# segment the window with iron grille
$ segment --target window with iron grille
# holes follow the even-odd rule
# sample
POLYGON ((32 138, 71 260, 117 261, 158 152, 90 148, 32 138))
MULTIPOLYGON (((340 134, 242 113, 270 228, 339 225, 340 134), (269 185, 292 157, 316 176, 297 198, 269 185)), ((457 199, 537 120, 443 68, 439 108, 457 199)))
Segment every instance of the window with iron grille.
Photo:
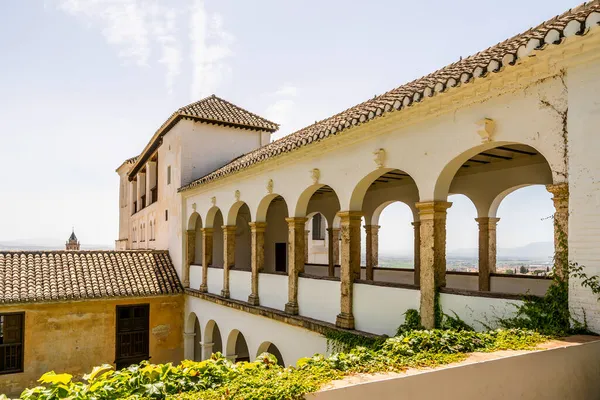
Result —
POLYGON ((320 214, 315 214, 312 219, 312 239, 315 240, 324 240, 324 235, 322 223, 322 215, 320 214))
POLYGON ((142 361, 149 359, 149 304, 144 305, 122 306, 117 306, 116 311, 117 317, 116 330, 116 358, 115 363, 118 369, 124 368, 142 361))
POLYGON ((23 355, 24 321, 24 313, 8 313, 4 314, 0 314, 0 374, 23 372, 23 355))

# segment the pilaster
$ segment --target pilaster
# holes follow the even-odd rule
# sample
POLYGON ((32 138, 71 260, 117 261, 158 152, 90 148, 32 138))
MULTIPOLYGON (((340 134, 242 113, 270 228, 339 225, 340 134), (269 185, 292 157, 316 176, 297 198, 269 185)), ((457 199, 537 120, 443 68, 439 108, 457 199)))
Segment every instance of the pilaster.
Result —
POLYGON ((221 292, 221 296, 226 298, 230 298, 229 281, 229 273, 230 269, 235 267, 235 238, 237 226, 233 225, 234 226, 223 226, 224 252, 224 261, 223 284, 223 288, 221 292))
POLYGON ((335 265, 339 265, 339 250, 340 232, 340 228, 327 228, 328 236, 328 277, 335 277, 335 265))
POLYGON ((435 300, 437 288, 445 286, 446 254, 445 256, 446 240, 446 210, 450 207, 452 203, 443 201, 433 201, 431 202, 423 202, 415 204, 419 211, 421 225, 420 230, 420 289, 421 293, 420 308, 421 323, 425 328, 430 329, 435 328, 435 300))
POLYGON ((374 280, 374 270, 378 265, 378 234, 380 227, 379 225, 366 225, 364 226, 366 233, 366 280, 374 280))
POLYGON ((250 222, 249 224, 251 231, 251 264, 252 274, 251 289, 252 291, 248 299, 248 303, 255 305, 259 305, 259 294, 258 290, 259 278, 259 273, 263 270, 264 264, 264 234, 266 227, 266 223, 262 222, 250 222))
POLYGON ((202 248, 203 252, 202 261, 202 283, 199 289, 202 292, 208 292, 208 267, 212 264, 213 254, 213 228, 202 228, 202 248))
POLYGON ((420 255, 420 239, 421 241, 420 235, 420 231, 421 221, 415 221, 411 223, 413 225, 414 231, 414 284, 418 286, 420 283, 420 262, 421 264, 420 255))
POLYGON ((293 315, 297 315, 299 311, 298 304, 298 274, 304 271, 306 242, 305 241, 308 235, 305 226, 307 219, 302 217, 286 218, 288 225, 288 301, 285 306, 285 312, 293 315))
POLYGON ((479 270, 478 274, 479 280, 479 291, 490 291, 490 274, 496 272, 496 228, 499 218, 486 217, 474 218, 477 221, 479 229, 479 270))
POLYGON ((554 218, 554 246, 555 250, 554 263, 554 271, 561 276, 568 274, 567 270, 568 266, 568 230, 569 208, 569 190, 568 183, 558 183, 560 184, 547 185, 546 188, 553 196, 553 201, 555 209, 554 218))
POLYGON ((186 230, 186 258, 185 267, 183 273, 183 284, 187 289, 190 285, 190 267, 195 261, 195 250, 196 230, 186 230))
POLYGON ((352 308, 353 292, 353 286, 354 280, 360 278, 360 229, 362 213, 353 211, 347 211, 338 213, 341 219, 341 268, 340 272, 341 288, 341 311, 336 320, 336 325, 341 328, 354 329, 354 320, 352 308))

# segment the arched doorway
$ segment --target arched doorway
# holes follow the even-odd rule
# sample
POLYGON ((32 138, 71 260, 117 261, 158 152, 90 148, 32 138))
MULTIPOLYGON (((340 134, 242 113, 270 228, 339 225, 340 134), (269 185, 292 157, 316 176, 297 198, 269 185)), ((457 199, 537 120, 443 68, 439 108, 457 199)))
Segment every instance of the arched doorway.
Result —
MULTIPOLYGON (((207 356, 214 353, 223 353, 222 338, 221 333, 217 324, 214 320, 210 320, 206 325, 204 338, 207 349, 205 355, 207 356)), ((205 359, 209 357, 204 357, 205 359)))
POLYGON ((239 330, 235 329, 229 335, 227 343, 227 356, 230 360, 235 362, 250 361, 250 356, 247 344, 244 336, 239 330))
POLYGON ((266 341, 268 342, 263 342, 259 347, 256 355, 257 357, 260 355, 264 353, 268 353, 274 356, 277 360, 277 364, 281 366, 285 366, 283 358, 280 351, 279 350, 273 343, 266 341))

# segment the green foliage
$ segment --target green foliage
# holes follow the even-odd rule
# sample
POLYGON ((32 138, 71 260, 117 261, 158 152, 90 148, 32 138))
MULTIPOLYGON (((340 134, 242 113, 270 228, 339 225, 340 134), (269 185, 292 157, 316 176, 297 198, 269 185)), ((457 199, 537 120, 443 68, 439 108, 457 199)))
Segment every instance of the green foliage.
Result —
POLYGON ((356 347, 362 347, 375 348, 379 347, 386 337, 377 336, 371 337, 356 334, 352 332, 348 331, 334 330, 332 329, 325 332, 324 336, 327 338, 327 351, 333 353, 346 352, 356 347))
MULTIPOLYGON (((536 332, 513 329, 480 333, 471 331, 441 330, 419 330, 407 331, 393 338, 366 340, 360 345, 350 348, 345 352, 338 352, 328 357, 319 355, 299 360, 296 366, 284 368, 278 365, 275 357, 266 353, 261 355, 253 362, 231 363, 218 352, 209 360, 200 362, 184 361, 178 366, 167 364, 155 365, 144 362, 116 372, 108 365, 97 367, 81 381, 74 382, 69 374, 45 373, 40 380, 41 386, 25 390, 20 397, 25 400, 106 400, 119 399, 140 400, 161 399, 182 400, 203 399, 210 400, 233 399, 302 399, 306 393, 317 391, 323 384, 352 373, 400 371, 410 367, 431 367, 461 360, 470 352, 509 349, 529 349, 546 339, 536 332)), ((418 313, 411 312, 407 317, 408 324, 418 321, 418 313)), ((359 343, 358 339, 338 334, 337 339, 359 343)))
POLYGON ((422 330, 424 329, 421 324, 420 319, 419 311, 415 309, 410 309, 405 312, 405 320, 403 324, 398 327, 396 334, 398 336, 404 333, 415 330, 422 330))

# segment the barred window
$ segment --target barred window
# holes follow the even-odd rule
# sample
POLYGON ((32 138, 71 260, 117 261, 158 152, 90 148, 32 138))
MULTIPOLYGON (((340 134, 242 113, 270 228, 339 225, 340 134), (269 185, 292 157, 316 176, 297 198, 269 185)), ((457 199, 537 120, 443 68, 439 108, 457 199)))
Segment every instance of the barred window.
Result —
POLYGON ((23 372, 23 347, 24 313, 7 313, 5 314, 0 314, 0 374, 23 372))

